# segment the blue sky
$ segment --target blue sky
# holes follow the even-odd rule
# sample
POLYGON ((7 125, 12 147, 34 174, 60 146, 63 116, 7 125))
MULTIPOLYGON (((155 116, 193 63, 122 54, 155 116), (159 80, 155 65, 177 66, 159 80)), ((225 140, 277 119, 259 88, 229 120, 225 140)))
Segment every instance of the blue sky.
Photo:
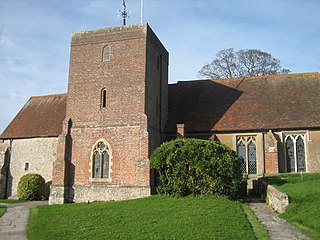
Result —
MULTIPOLYGON (((199 79, 197 73, 204 64, 211 62, 217 52, 223 49, 232 47, 236 50, 254 48, 270 53, 281 61, 282 67, 290 69, 294 73, 319 71, 320 61, 320 17, 319 13, 320 1, 315 0, 162 0, 144 0, 144 22, 148 22, 170 53, 170 73, 169 82, 173 83, 182 80, 199 79)), ((32 96, 62 93, 67 91, 68 72, 70 48, 70 37, 72 32, 122 25, 122 19, 117 17, 122 6, 122 0, 0 0, 0 131, 1 133, 26 102, 32 96)), ((128 24, 140 23, 140 0, 126 0, 130 17, 128 24)))

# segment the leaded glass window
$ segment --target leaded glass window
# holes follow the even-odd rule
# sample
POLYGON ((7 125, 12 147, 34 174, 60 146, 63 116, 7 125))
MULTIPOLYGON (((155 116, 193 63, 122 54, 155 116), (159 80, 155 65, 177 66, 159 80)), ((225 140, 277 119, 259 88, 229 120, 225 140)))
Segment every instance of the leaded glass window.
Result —
POLYGON ((257 173, 257 161, 255 137, 253 136, 241 136, 237 137, 237 152, 238 156, 242 158, 243 160, 241 167, 241 169, 242 173, 255 174, 257 173))
POLYGON ((241 166, 241 172, 244 173, 246 172, 246 148, 245 144, 242 141, 238 144, 237 148, 237 152, 239 157, 243 159, 241 166))
POLYGON ((93 162, 94 166, 93 169, 94 173, 93 177, 96 178, 100 178, 100 155, 98 151, 96 151, 93 155, 93 162))
POLYGON ((293 139, 290 137, 288 137, 286 141, 286 150, 287 164, 287 168, 288 172, 295 172, 295 161, 294 146, 293 139))
POLYGON ((251 140, 250 143, 248 145, 248 173, 251 174, 256 174, 257 172, 256 154, 256 145, 251 140))
POLYGON ((296 148, 297 154, 296 152, 297 158, 298 172, 304 172, 305 170, 305 155, 304 142, 301 136, 300 135, 297 139, 296 144, 296 148))
POLYGON ((305 157, 305 136, 301 134, 296 134, 294 135, 287 135, 285 138, 285 150, 286 154, 287 172, 305 172, 306 170, 305 157))
POLYGON ((92 171, 92 177, 95 178, 109 178, 110 176, 110 150, 105 142, 101 141, 95 145, 92 156, 92 164, 93 162, 92 171))

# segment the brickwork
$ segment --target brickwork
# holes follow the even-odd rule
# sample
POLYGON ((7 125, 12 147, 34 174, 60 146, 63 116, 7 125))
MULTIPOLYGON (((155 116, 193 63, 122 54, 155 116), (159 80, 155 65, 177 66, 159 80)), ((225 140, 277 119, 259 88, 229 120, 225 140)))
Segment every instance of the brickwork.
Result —
POLYGON ((268 174, 274 174, 279 173, 278 153, 278 143, 276 138, 273 132, 270 130, 264 135, 265 141, 265 173, 268 174))
POLYGON ((276 152, 266 152, 265 155, 265 168, 266 174, 274 174, 279 173, 278 160, 278 153, 276 152))
POLYGON ((64 134, 59 137, 58 157, 55 163, 52 192, 50 200, 51 204, 64 202, 65 200, 78 202, 87 201, 97 201, 135 198, 150 195, 150 170, 149 157, 153 150, 161 143, 167 115, 167 101, 168 53, 152 31, 147 25, 143 24, 76 33, 72 35, 67 107, 67 117, 72 123, 71 127, 65 127, 64 134), (107 143, 110 149, 110 178, 93 178, 93 165, 92 160, 93 148, 98 141, 103 141, 107 143), (103 58, 103 49, 108 46, 108 56, 103 58), (69 141, 66 140, 69 131, 69 141))

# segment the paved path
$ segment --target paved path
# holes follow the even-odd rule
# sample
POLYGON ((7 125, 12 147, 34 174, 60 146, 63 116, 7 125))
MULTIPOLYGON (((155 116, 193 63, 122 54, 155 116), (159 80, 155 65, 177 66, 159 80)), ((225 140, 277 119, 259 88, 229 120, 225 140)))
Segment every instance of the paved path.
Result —
POLYGON ((26 231, 27 225, 29 217, 29 210, 31 207, 43 205, 47 205, 49 203, 46 201, 34 201, 30 202, 11 204, 0 204, 2 205, 6 205, 7 209, 5 214, 1 217, 0 222, 0 240, 27 240, 26 231))
POLYGON ((260 222, 266 226, 269 235, 272 240, 304 240, 308 240, 311 239, 307 237, 292 226, 288 224, 285 220, 281 219, 277 216, 278 214, 270 207, 264 203, 262 202, 251 202, 253 203, 249 203, 249 205, 257 217, 260 222))

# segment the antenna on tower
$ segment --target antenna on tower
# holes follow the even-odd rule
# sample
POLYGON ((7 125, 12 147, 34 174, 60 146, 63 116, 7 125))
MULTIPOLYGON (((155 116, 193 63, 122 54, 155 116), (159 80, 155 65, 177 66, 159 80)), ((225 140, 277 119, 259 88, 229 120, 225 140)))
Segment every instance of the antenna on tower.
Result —
POLYGON ((144 9, 144 0, 141 0, 141 17, 140 21, 141 19, 141 25, 143 23, 143 19, 144 9))
POLYGON ((121 10, 123 11, 119 10, 123 19, 123 24, 125 27, 126 23, 126 19, 129 17, 127 12, 126 9, 126 5, 125 0, 123 0, 123 10, 121 10))

